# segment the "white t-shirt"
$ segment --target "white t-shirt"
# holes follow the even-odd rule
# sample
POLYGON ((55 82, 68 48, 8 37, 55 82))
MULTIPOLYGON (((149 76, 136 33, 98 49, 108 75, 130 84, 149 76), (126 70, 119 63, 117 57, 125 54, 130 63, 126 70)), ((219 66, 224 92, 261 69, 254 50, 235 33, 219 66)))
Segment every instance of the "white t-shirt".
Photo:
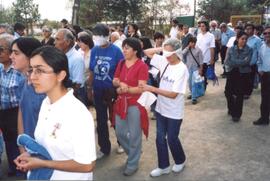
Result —
POLYGON ((170 30, 170 34, 169 32, 170 38, 177 38, 178 31, 178 27, 177 26, 175 27, 172 26, 170 30))
POLYGON ((197 39, 197 45, 201 50, 203 54, 203 62, 209 64, 211 59, 211 53, 210 48, 215 48, 215 39, 214 35, 209 32, 204 33, 206 34, 200 33, 198 34, 197 39))
POLYGON ((153 65, 159 69, 160 71, 161 69, 161 75, 164 70, 165 71, 161 80, 160 83, 160 87, 158 88, 165 90, 174 92, 178 93, 177 97, 174 99, 169 98, 161 95, 158 95, 156 107, 156 111, 162 115, 162 116, 167 117, 173 119, 183 119, 184 115, 184 95, 186 91, 187 83, 187 82, 189 75, 188 70, 186 66, 182 61, 179 63, 175 65, 168 65, 167 69, 165 70, 165 68, 166 67, 168 63, 167 59, 163 56, 155 54, 152 59, 151 61, 151 65, 153 65))
MULTIPOLYGON (((53 160, 57 161, 72 160, 82 164, 89 164, 96 160, 95 138, 94 123, 91 113, 87 109, 78 99, 74 97, 73 90, 69 90, 68 93, 61 98, 55 103, 51 104, 48 97, 45 98, 43 102, 40 110, 38 122, 35 131, 35 137, 37 142, 45 147, 49 153, 53 160)), ((62 171, 58 170, 54 170, 53 174, 50 180, 92 180, 93 176, 92 172, 87 173, 71 172, 62 171)))
POLYGON ((236 36, 234 36, 230 38, 226 46, 227 48, 231 48, 233 46, 236 39, 236 36))

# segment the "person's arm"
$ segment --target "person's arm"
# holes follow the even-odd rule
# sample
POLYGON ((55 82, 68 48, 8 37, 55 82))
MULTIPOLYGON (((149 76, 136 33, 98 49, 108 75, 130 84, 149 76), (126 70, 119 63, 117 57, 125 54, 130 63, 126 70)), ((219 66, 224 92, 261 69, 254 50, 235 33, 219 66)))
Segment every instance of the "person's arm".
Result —
POLYGON ((215 48, 210 48, 211 55, 210 64, 213 65, 214 65, 215 61, 214 58, 215 52, 215 48))
POLYGON ((95 167, 95 161, 94 161, 90 164, 83 164, 79 163, 74 160, 57 161, 51 160, 43 160, 36 157, 27 156, 24 154, 20 156, 15 160, 15 164, 16 163, 18 169, 22 171, 26 171, 39 168, 49 168, 63 171, 72 172, 82 172, 84 173, 93 171, 94 165, 95 167))
POLYGON ((152 48, 144 50, 144 53, 147 57, 152 58, 153 58, 154 54, 161 52, 162 52, 163 48, 161 47, 157 48, 152 48))
MULTIPOLYGON (((22 113, 20 108, 19 106, 18 114, 17 125, 17 129, 18 135, 25 133, 24 132, 23 124, 23 120, 22 113)), ((20 146, 19 145, 19 149, 20 153, 26 152, 25 151, 24 147, 20 146)))
POLYGON ((141 87, 143 90, 144 91, 148 91, 164 96, 168 98, 175 99, 179 93, 173 92, 174 91, 169 91, 162 89, 152 86, 145 84, 146 85, 141 85, 141 87))

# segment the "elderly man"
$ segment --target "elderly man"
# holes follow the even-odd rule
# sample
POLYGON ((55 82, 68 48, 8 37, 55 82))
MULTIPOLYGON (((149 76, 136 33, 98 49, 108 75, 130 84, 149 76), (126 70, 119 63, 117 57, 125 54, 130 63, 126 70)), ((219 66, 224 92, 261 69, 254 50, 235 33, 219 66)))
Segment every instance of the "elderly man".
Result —
POLYGON ((21 92, 24 82, 24 76, 13 68, 12 63, 10 58, 11 52, 11 44, 15 38, 10 35, 0 35, 0 63, 2 63, 2 66, 0 66, 0 127, 3 132, 3 134, 8 162, 9 167, 8 174, 10 177, 15 175, 19 176, 22 174, 16 170, 16 167, 13 161, 19 154, 19 150, 17 146, 17 127, 18 111, 19 101, 21 97, 21 92))
POLYGON ((55 36, 55 47, 57 48, 65 53, 68 59, 68 63, 69 69, 70 79, 72 82, 72 86, 74 90, 74 93, 79 100, 81 100, 86 106, 85 94, 86 96, 86 94, 83 87, 85 82, 84 73, 85 69, 84 60, 80 52, 77 51, 74 46, 75 44, 75 38, 70 30, 66 29, 59 29, 55 36))
POLYGON ((261 77, 261 103, 260 110, 261 114, 260 118, 256 121, 253 122, 254 125, 267 125, 269 124, 270 106, 270 27, 268 27, 270 26, 266 27, 263 33, 265 41, 259 50, 259 58, 257 63, 258 65, 258 70, 261 77))
POLYGON ((120 34, 117 32, 112 32, 110 37, 111 41, 111 43, 112 43, 122 50, 122 40, 120 38, 120 34))

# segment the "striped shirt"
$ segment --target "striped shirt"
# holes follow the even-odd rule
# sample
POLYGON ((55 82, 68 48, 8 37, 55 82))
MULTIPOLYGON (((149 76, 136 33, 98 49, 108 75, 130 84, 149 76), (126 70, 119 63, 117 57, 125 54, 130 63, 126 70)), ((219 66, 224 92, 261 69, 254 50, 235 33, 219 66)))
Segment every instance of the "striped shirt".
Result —
POLYGON ((17 71, 11 66, 6 70, 5 70, 3 66, 0 66, 0 110, 4 110, 14 108, 19 106, 20 96, 21 98, 21 91, 23 87, 23 84, 25 80, 25 76, 19 72, 17 71))

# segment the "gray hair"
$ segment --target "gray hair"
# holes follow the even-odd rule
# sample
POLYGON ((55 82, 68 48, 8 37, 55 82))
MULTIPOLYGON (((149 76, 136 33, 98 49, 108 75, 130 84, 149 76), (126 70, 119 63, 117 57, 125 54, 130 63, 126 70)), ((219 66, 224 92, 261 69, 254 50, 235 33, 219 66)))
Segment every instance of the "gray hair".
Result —
POLYGON ((14 40, 14 37, 12 35, 6 34, 2 34, 4 35, 0 35, 0 41, 3 40, 6 44, 6 45, 10 50, 11 48, 11 46, 14 40))
POLYGON ((176 38, 170 38, 166 40, 165 41, 163 44, 163 46, 167 46, 168 45, 172 47, 173 48, 173 52, 174 51, 178 50, 182 48, 182 45, 181 40, 180 40, 176 38))
POLYGON ((117 39, 121 38, 120 37, 120 34, 119 33, 115 31, 116 32, 112 32, 111 35, 112 36, 113 36, 117 39))
POLYGON ((67 29, 63 28, 61 29, 60 30, 59 28, 58 33, 61 32, 64 34, 64 40, 74 42, 75 40, 75 38, 71 31, 67 29))

